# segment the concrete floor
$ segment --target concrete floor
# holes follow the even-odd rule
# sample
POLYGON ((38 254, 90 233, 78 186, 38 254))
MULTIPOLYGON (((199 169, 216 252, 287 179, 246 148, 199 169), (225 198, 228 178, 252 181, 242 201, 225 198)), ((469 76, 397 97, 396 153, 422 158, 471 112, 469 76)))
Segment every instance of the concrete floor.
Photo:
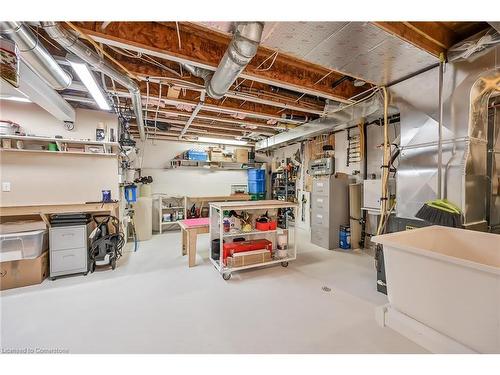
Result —
POLYGON ((199 236, 197 266, 189 270, 186 257, 180 256, 180 232, 174 232, 154 236, 152 240, 140 243, 137 253, 126 252, 115 271, 99 271, 86 277, 79 276, 51 281, 45 280, 43 284, 1 292, 1 323, 0 348, 36 348, 68 350, 72 353, 424 353, 424 349, 388 328, 379 328, 374 319, 374 307, 387 303, 386 297, 375 290, 374 258, 360 252, 327 251, 309 243, 307 234, 299 231, 299 257, 286 268, 277 266, 234 273, 230 281, 224 281, 208 260, 208 235, 199 236), (322 291, 323 286, 331 288, 330 292, 322 291))

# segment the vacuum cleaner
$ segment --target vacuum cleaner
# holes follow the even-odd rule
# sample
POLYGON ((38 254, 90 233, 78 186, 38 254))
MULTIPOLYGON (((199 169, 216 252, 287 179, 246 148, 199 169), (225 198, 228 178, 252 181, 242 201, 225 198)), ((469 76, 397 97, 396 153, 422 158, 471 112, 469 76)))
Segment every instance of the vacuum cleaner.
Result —
POLYGON ((109 215, 94 215, 93 217, 96 227, 90 236, 91 240, 88 257, 89 265, 89 270, 92 274, 98 266, 109 265, 114 270, 116 267, 117 261, 122 255, 122 249, 125 243, 123 233, 120 232, 119 227, 119 221, 116 217, 109 215), (110 227, 112 227, 113 231, 110 231, 110 227))

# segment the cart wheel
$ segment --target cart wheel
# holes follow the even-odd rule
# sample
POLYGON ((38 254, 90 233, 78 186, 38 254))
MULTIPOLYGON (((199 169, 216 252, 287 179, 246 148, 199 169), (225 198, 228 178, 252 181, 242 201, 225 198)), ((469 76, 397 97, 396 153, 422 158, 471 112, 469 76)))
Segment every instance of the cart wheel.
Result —
POLYGON ((90 272, 93 273, 94 273, 96 266, 95 262, 92 262, 90 265, 90 272))
POLYGON ((231 278, 231 273, 227 272, 228 273, 223 273, 222 275, 223 279, 227 281, 228 280, 231 278))
POLYGON ((288 267, 288 262, 286 261, 282 262, 281 261, 281 266, 284 267, 288 267))
POLYGON ((111 262, 111 266, 112 270, 115 270, 116 266, 116 258, 112 258, 110 264, 111 262))
POLYGON ((84 276, 87 276, 88 274, 88 272, 83 273, 84 276))
POLYGON ((57 279, 54 277, 49 277, 49 280, 54 281, 57 279))

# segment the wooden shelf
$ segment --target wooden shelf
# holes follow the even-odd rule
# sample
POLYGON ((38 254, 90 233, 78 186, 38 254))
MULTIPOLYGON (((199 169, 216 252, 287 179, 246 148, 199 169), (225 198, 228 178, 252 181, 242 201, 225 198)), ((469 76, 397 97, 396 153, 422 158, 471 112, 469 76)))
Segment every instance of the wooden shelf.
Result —
POLYGON ((28 136, 12 135, 0 135, 0 139, 6 139, 21 140, 30 141, 53 142, 58 142, 74 144, 102 145, 105 146, 114 146, 118 147, 120 143, 116 142, 110 142, 96 141, 76 139, 59 138, 49 137, 28 136))
POLYGON ((75 155, 96 156, 115 157, 119 155, 112 153, 96 153, 88 152, 66 151, 60 151, 38 150, 16 149, 11 149, 1 148, 0 152, 11 152, 30 153, 45 154, 62 155, 60 154, 67 155, 75 155))
POLYGON ((176 159, 172 159, 169 166, 165 169, 188 168, 196 168, 220 170, 244 170, 257 167, 261 167, 262 163, 243 163, 235 161, 214 161, 198 160, 176 159))
POLYGON ((268 233, 270 234, 277 233, 277 230, 271 230, 263 231, 257 230, 253 230, 248 232, 238 231, 228 232, 224 232, 223 235, 224 238, 229 237, 233 237, 251 235, 255 235, 259 234, 262 235, 268 233))

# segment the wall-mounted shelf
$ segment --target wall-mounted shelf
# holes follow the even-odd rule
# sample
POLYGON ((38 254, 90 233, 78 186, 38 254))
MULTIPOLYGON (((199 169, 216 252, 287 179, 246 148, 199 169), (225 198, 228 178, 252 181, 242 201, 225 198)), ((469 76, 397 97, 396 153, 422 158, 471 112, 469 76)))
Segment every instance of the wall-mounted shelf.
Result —
POLYGON ((65 151, 60 151, 38 150, 16 149, 10 148, 2 148, 4 149, 0 149, 0 152, 9 152, 32 153, 45 154, 62 155, 60 154, 67 155, 76 155, 95 156, 114 157, 118 156, 117 154, 113 153, 97 153, 87 152, 65 151))
POLYGON ((10 140, 10 147, 4 147, 0 149, 3 152, 16 152, 33 154, 58 155, 89 156, 94 156, 117 157, 119 152, 118 148, 119 144, 115 142, 94 141, 90 140, 61 138, 38 136, 8 135, 0 135, 1 141, 10 140), (58 151, 53 151, 48 149, 51 143, 57 145, 58 151), (16 143, 22 141, 23 145, 18 149, 16 143), (96 152, 92 152, 93 148, 96 152))
POLYGON ((233 162, 225 161, 227 162, 218 161, 216 162, 199 160, 174 159, 170 161, 170 165, 165 169, 188 168, 199 168, 215 170, 244 170, 252 168, 260 168, 263 163, 247 163, 233 162))
POLYGON ((5 139, 20 140, 29 141, 52 142, 59 142, 73 144, 80 144, 97 145, 110 146, 114 146, 118 147, 118 142, 108 142, 87 140, 75 139, 62 138, 34 136, 9 135, 0 135, 0 139, 5 139))

